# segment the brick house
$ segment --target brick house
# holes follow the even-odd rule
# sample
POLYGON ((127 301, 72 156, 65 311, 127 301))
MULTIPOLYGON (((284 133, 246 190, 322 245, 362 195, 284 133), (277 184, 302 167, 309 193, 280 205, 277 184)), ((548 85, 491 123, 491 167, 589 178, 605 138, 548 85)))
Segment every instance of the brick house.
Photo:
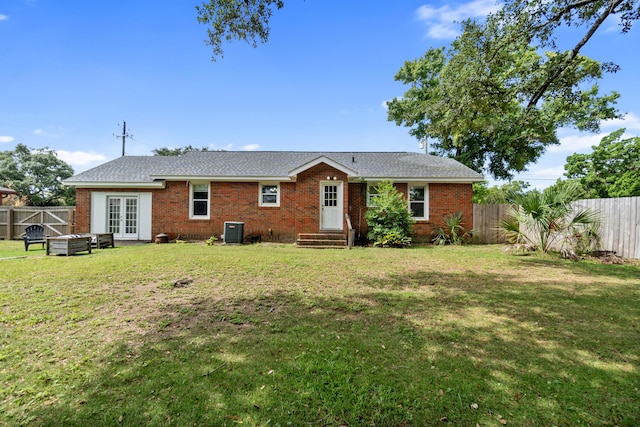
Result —
POLYGON ((472 183, 483 179, 482 175, 451 159, 411 152, 255 152, 212 151, 208 152, 188 152, 181 156, 124 156, 71 177, 64 184, 76 186, 76 231, 96 233, 113 232, 116 239, 151 241, 157 234, 164 233, 173 239, 178 237, 200 239, 223 235, 229 223, 242 223, 244 238, 264 241, 295 242, 301 235, 322 233, 347 236, 347 214, 358 241, 365 241, 367 229, 364 213, 377 184, 384 179, 392 180, 397 189, 407 197, 407 205, 416 220, 413 239, 417 242, 429 241, 434 224, 441 224, 445 215, 461 211, 469 227, 472 223, 472 183))

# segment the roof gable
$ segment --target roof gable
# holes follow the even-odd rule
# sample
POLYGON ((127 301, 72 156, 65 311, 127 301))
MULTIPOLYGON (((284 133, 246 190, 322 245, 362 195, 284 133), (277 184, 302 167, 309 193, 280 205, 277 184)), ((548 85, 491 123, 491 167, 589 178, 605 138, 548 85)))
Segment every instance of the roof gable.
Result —
POLYGON ((289 172, 289 176, 295 176, 302 172, 307 170, 319 164, 324 163, 344 173, 349 176, 356 176, 359 174, 357 172, 329 158, 324 155, 322 155, 310 161, 305 163, 294 169, 289 172))

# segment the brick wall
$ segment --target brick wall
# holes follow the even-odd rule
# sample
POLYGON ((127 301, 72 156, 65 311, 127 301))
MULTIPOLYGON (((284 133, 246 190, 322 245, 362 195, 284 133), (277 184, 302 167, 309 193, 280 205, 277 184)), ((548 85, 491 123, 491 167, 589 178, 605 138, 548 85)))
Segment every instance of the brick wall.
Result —
POLYGON ((352 226, 356 231, 355 239, 357 244, 366 244, 366 235, 368 231, 368 227, 364 216, 367 208, 366 205, 367 183, 351 183, 348 185, 349 189, 348 209, 347 211, 351 220, 352 226))
POLYGON ((76 191, 76 216, 75 233, 90 233, 91 198, 91 189, 77 188, 76 191))
POLYGON ((414 226, 414 242, 430 242, 433 228, 444 224, 444 217, 458 212, 462 212, 464 221, 463 226, 468 229, 472 229, 473 219, 472 184, 437 183, 431 183, 429 186, 429 220, 417 222, 414 226))
MULTIPOLYGON (((342 181, 343 185, 343 207, 348 206, 349 196, 349 186, 347 183, 347 175, 323 163, 321 163, 301 173, 297 176, 294 205, 295 217, 295 228, 298 233, 316 233, 320 232, 320 184, 329 178, 333 181, 342 181)), ((343 217, 343 228, 346 233, 346 226, 344 216, 343 217)))
MULTIPOLYGON (((431 234, 434 226, 443 225, 445 216, 461 211, 464 219, 464 226, 470 230, 473 223, 472 184, 430 183, 429 188, 429 219, 417 221, 414 225, 413 241, 417 243, 431 242, 431 234)), ((367 183, 349 183, 350 190, 349 211, 353 226, 356 230, 356 237, 360 236, 360 241, 365 241, 368 228, 364 215, 367 209, 366 202, 367 183)), ((393 183, 397 190, 405 196, 408 192, 408 185, 404 183, 393 183)))
MULTIPOLYGON (((319 195, 320 183, 329 177, 343 182, 343 201, 360 241, 364 242, 368 230, 364 216, 366 209, 366 183, 347 183, 347 175, 323 163, 298 174, 297 182, 281 182, 280 187, 280 207, 262 207, 258 205, 259 182, 210 182, 210 220, 189 219, 189 184, 185 181, 166 182, 166 189, 89 189, 79 188, 76 192, 76 233, 90 232, 91 191, 113 192, 118 194, 152 192, 152 236, 166 232, 172 239, 180 235, 204 240, 213 235, 220 237, 224 232, 224 221, 244 222, 244 237, 260 234, 263 241, 294 242, 298 233, 316 233, 320 231, 320 202, 319 195)), ((462 211, 468 229, 473 224, 472 184, 451 184, 431 183, 429 187, 429 220, 417 222, 414 227, 414 242, 429 242, 434 223, 442 225, 445 215, 462 211)), ((405 183, 395 183, 399 192, 406 194, 409 186, 405 183)), ((346 234, 346 221, 343 228, 346 234)))

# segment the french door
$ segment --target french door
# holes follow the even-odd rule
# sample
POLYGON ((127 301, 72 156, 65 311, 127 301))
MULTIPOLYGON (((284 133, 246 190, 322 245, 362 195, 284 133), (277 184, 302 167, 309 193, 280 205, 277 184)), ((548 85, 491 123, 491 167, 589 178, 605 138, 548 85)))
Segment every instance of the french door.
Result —
POLYGON ((138 239, 138 234, 139 211, 138 209, 138 197, 124 196, 109 196, 107 202, 107 232, 114 233, 114 238, 129 239, 138 239))

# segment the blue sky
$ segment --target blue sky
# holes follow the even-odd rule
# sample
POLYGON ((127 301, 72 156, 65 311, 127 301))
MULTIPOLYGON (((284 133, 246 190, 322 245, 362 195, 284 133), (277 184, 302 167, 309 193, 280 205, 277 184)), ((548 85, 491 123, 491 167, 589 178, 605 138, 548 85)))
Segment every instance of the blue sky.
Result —
MULTIPOLYGON (((123 119, 134 139, 126 141, 126 155, 149 155, 154 148, 191 146, 231 150, 371 151, 420 151, 418 142, 408 135, 408 129, 387 121, 384 103, 407 90, 392 78, 405 61, 421 57, 428 48, 449 45, 460 27, 455 21, 483 15, 496 8, 494 0, 442 1, 287 0, 285 8, 274 14, 269 42, 256 48, 237 41, 224 45, 225 57, 212 63, 210 47, 205 45, 206 27, 197 23, 195 7, 199 0, 82 2, 67 0, 3 0, 0 7, 0 151, 11 150, 20 142, 32 148, 50 147, 78 173, 121 155, 121 128, 123 119)), ((552 184, 562 173, 566 157, 574 152, 589 152, 604 134, 623 126, 634 136, 640 133, 639 44, 639 28, 621 36, 613 19, 582 52, 596 60, 617 62, 623 69, 600 82, 602 91, 620 91, 619 109, 627 114, 626 119, 604 124, 600 136, 561 129, 561 146, 551 148, 539 162, 517 177, 540 187, 552 184)))

